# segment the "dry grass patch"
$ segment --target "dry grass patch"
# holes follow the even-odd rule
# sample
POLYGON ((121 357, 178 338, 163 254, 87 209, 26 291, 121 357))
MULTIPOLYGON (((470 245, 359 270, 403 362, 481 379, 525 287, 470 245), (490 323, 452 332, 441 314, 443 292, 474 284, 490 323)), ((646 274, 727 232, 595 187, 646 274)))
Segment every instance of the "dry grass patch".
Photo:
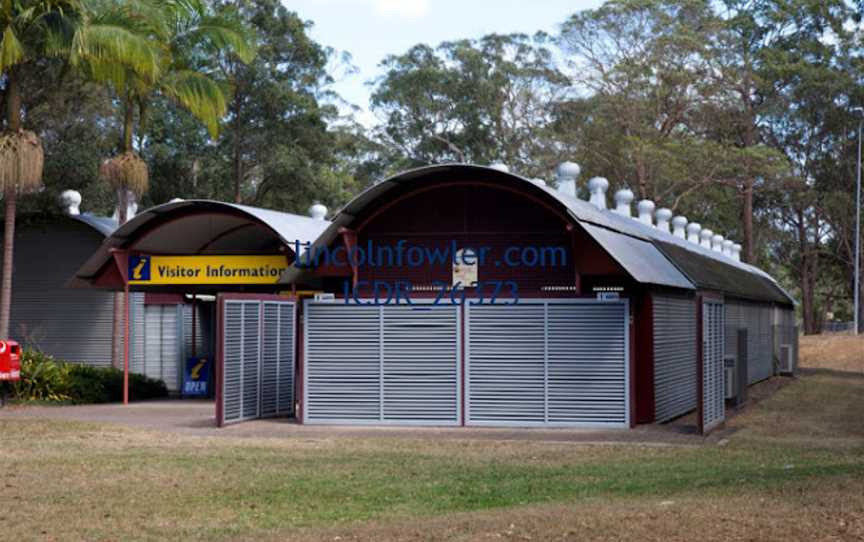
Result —
POLYGON ((802 368, 827 369, 864 374, 864 335, 859 336, 836 334, 831 335, 802 336, 800 340, 799 363, 802 368))

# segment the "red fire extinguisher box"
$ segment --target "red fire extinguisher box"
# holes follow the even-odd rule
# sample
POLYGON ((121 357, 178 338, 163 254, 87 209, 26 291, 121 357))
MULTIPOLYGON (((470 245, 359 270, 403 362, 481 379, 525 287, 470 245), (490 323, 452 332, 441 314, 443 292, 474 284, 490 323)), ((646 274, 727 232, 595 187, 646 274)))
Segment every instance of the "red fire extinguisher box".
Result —
POLYGON ((20 359, 21 351, 20 346, 16 341, 8 340, 0 340, 0 381, 20 380, 20 359))

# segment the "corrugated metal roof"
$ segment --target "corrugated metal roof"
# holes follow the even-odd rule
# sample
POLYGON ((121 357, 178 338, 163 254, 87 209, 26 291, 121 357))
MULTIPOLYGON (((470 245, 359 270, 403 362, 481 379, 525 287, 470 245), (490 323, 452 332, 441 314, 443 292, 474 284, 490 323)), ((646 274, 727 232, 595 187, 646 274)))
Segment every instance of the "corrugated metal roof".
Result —
POLYGON ((583 225, 589 235, 608 251, 629 274, 638 282, 685 289, 694 289, 693 283, 684 275, 649 241, 639 239, 586 223, 583 225))
MULTIPOLYGON (((115 248, 124 248, 134 241, 145 227, 156 221, 166 221, 171 217, 181 215, 186 211, 222 213, 231 211, 230 216, 242 215, 249 218, 251 222, 257 223, 271 230, 283 244, 293 249, 295 242, 310 243, 320 236, 330 222, 297 215, 231 203, 208 200, 184 200, 156 206, 145 210, 111 233, 96 253, 77 272, 75 277, 86 281, 95 277, 110 259, 110 249, 115 248)), ((87 219, 95 228, 97 223, 105 227, 108 225, 101 221, 87 219)), ((212 235, 217 236, 220 232, 219 228, 214 226, 212 235)), ((236 219, 226 229, 236 229, 236 219)), ((226 222, 231 217, 226 214, 226 222)))
POLYGON ((89 213, 83 213, 79 215, 65 215, 69 218, 87 224, 106 237, 110 236, 118 227, 117 221, 112 218, 108 217, 97 216, 89 213))
MULTIPOLYGON (((487 167, 463 164, 450 164, 423 167, 407 171, 373 185, 350 201, 333 219, 332 223, 315 242, 313 246, 327 246, 337 238, 339 227, 350 226, 356 216, 368 206, 389 192, 396 191, 408 184, 426 179, 436 181, 443 177, 467 180, 482 175, 485 180, 498 180, 520 183, 525 189, 541 192, 557 200, 577 222, 581 224, 636 280, 647 283, 690 289, 696 288, 715 289, 743 298, 790 304, 795 300, 767 273, 749 264, 735 261, 719 252, 710 250, 609 210, 601 210, 589 202, 565 195, 549 186, 540 186, 521 176, 487 167), (720 275, 727 278, 719 281, 720 275)), ((279 283, 290 284, 300 278, 307 272, 291 265, 282 276, 279 283)))

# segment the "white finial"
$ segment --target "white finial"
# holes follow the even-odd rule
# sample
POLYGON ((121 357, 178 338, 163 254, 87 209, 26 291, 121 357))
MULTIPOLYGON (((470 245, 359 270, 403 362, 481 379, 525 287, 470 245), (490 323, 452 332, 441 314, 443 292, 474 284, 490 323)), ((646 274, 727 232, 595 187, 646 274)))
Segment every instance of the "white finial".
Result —
POLYGON ((607 209, 606 198, 606 191, 608 190, 609 184, 608 179, 601 177, 594 177, 589 180, 588 185, 590 196, 590 202, 598 208, 603 209, 607 209))
POLYGON ((547 185, 546 181, 544 179, 540 178, 534 178, 530 180, 535 185, 543 187, 547 185))
POLYGON ((631 204, 634 198, 634 195, 632 191, 628 189, 621 189, 615 193, 614 197, 616 204, 615 212, 623 216, 632 217, 631 204))
POLYGON ((489 165, 489 168, 499 171, 507 173, 510 171, 509 167, 505 164, 500 162, 496 162, 489 165))
POLYGON ((647 225, 653 225, 653 214, 656 206, 654 202, 650 200, 642 200, 637 203, 638 219, 639 221, 647 225))
POLYGON ((316 220, 325 220, 328 211, 327 207, 320 203, 316 201, 308 210, 310 217, 316 220))
POLYGON ((740 254, 743 247, 739 243, 734 243, 732 249, 732 256, 733 260, 737 261, 741 261, 740 254))
POLYGON ((732 257, 732 248, 734 244, 734 242, 728 239, 722 242, 722 252, 725 256, 730 257, 732 257))
POLYGON ((705 228, 700 233, 701 246, 708 249, 711 249, 711 240, 714 234, 712 230, 705 228))
POLYGON ((660 208, 655 212, 656 224, 656 228, 666 233, 670 233, 670 226, 669 222, 672 217, 672 211, 667 208, 660 208))
POLYGON ((80 192, 71 189, 63 191, 60 195, 59 200, 65 214, 71 216, 76 216, 80 215, 80 206, 82 199, 80 192))
POLYGON ((681 215, 677 215, 672 219, 673 235, 682 239, 686 239, 686 232, 685 228, 687 227, 688 221, 686 217, 681 215))
POLYGON ((686 229, 687 233, 687 240, 695 244, 699 244, 700 240, 701 224, 693 222, 687 225, 686 229))
POLYGON ((722 245, 725 237, 719 234, 715 234, 712 238, 712 250, 718 252, 722 252, 722 245))
POLYGON ((580 166, 574 162, 566 161, 559 165, 556 172, 558 191, 573 198, 577 198, 576 181, 581 172, 580 166))

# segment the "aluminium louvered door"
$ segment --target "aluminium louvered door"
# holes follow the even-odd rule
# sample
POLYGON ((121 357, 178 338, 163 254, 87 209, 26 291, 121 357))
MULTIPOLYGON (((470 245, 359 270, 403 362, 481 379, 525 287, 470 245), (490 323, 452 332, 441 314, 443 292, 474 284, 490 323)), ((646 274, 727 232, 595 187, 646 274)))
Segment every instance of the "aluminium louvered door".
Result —
POLYGON ((773 362, 773 350, 771 326, 771 307, 766 305, 754 303, 747 303, 742 305, 744 319, 747 330, 748 372, 748 385, 753 384, 771 377, 774 371, 773 362))
POLYGON ((466 422, 477 425, 520 425, 543 424, 546 420, 546 349, 545 302, 532 303, 525 301, 515 305, 466 305, 466 422))
POLYGON ((724 371, 725 329, 723 304, 711 301, 703 301, 702 332, 703 353, 702 358, 702 413, 701 411, 703 433, 707 433, 712 428, 725 420, 724 371))
POLYGON ((243 382, 242 358, 243 350, 243 303, 235 301, 224 301, 223 318, 222 379, 223 420, 227 423, 234 422, 242 420, 243 382))
POLYGON ((382 357, 381 344, 382 314, 381 307, 339 303, 317 303, 307 302, 304 312, 304 421, 310 423, 370 423, 379 422, 381 418, 381 373, 382 357))
POLYGON ((175 305, 145 305, 144 310, 144 352, 143 371, 145 375, 151 378, 162 380, 170 393, 178 393, 180 388, 180 363, 181 347, 179 334, 181 320, 177 317, 181 307, 175 305))
POLYGON ((261 417, 269 417, 292 414, 293 409, 293 391, 294 351, 293 339, 294 331, 294 304, 289 302, 264 301, 262 311, 260 385, 261 417))
POLYGON ((466 305, 466 404, 467 422, 474 425, 625 426, 629 424, 628 375, 628 307, 626 302, 522 300, 518 305, 466 305))
POLYGON ((225 300, 223 312, 223 339, 222 362, 223 380, 222 384, 223 418, 225 423, 254 419, 260 417, 260 405, 261 305, 260 301, 225 300))
POLYGON ((628 368, 628 305, 624 302, 551 303, 547 304, 548 398, 548 425, 585 426, 618 426, 625 427, 629 425, 628 368))
POLYGON ((446 425, 453 425, 459 423, 459 308, 454 305, 386 305, 381 307, 383 314, 381 345, 382 351, 382 421, 388 423, 446 425))
POLYGON ((655 421, 661 423, 680 416, 697 408, 697 375, 698 371, 697 346, 697 307, 694 298, 690 297, 667 295, 653 295, 652 299, 653 311, 654 387, 655 421))

